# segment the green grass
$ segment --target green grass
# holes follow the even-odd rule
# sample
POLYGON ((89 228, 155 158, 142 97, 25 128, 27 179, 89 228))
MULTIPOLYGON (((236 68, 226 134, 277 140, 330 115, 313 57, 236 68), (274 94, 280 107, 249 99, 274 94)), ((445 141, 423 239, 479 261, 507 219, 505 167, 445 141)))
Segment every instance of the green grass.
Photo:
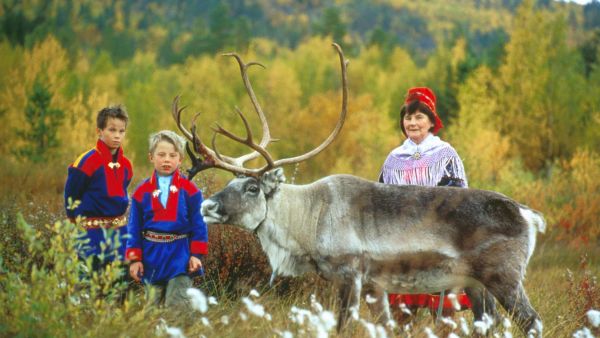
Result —
MULTIPOLYGON (((115 301, 111 292, 117 266, 101 275, 92 275, 89 283, 82 283, 79 277, 78 262, 70 248, 77 230, 67 222, 59 222, 45 228, 51 235, 52 241, 45 240, 43 234, 19 218, 18 223, 28 253, 24 266, 15 269, 4 262, 0 271, 1 305, 0 336, 52 337, 57 336, 73 337, 140 336, 163 335, 177 327, 186 337, 242 337, 246 336, 275 337, 287 332, 297 336, 317 336, 314 326, 294 322, 290 317, 292 307, 310 311, 315 316, 319 314, 311 307, 311 294, 326 311, 336 313, 336 293, 332 286, 313 275, 294 279, 280 278, 272 288, 257 284, 260 296, 249 296, 251 285, 235 294, 227 294, 216 280, 196 280, 196 285, 215 298, 218 303, 210 306, 207 312, 158 309, 145 306, 142 287, 133 287, 123 305, 115 301), (263 306, 267 316, 259 317, 251 313, 239 296, 246 297, 263 306)), ((544 320, 545 335, 549 337, 570 337, 577 330, 586 325, 584 304, 598 304, 600 295, 595 280, 600 272, 598 261, 600 248, 574 248, 547 241, 540 244, 530 263, 525 284, 532 303, 544 320), (585 280, 592 289, 583 290, 578 287, 585 280), (587 263, 582 266, 582 258, 587 252, 587 263)), ((426 311, 420 311, 408 332, 413 337, 426 337, 425 331, 428 327, 442 338, 451 332, 464 337, 459 328, 453 330, 443 325, 436 326, 426 311)), ((364 323, 374 321, 363 302, 360 312, 361 322, 352 322, 339 337, 364 337, 370 335, 364 323)), ((460 312, 453 317, 458 322, 462 316, 472 325, 471 312, 460 312)), ((399 327, 396 332, 400 337, 409 335, 399 327)), ((512 334, 518 338, 521 334, 513 326, 512 334)), ((330 336, 338 336, 332 328, 330 336)), ((505 331, 500 327, 497 333, 505 331)))

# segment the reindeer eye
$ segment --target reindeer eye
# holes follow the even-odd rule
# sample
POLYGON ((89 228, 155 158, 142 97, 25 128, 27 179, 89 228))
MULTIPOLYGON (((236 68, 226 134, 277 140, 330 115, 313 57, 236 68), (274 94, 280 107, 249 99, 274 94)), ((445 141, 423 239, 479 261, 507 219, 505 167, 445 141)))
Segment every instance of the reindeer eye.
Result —
POLYGON ((249 185, 247 189, 248 192, 253 193, 257 193, 259 191, 259 187, 256 185, 249 185))

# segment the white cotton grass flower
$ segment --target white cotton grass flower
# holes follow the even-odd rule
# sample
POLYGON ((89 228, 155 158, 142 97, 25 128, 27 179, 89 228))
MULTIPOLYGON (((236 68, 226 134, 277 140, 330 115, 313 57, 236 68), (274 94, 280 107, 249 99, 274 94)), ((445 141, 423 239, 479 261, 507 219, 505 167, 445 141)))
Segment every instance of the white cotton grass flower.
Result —
POLYGON ((376 338, 376 333, 375 326, 374 324, 362 319, 361 318, 360 322, 365 328, 367 332, 371 338, 376 338))
POLYGON ((201 290, 194 288, 187 288, 186 293, 190 299, 191 306, 194 310, 198 310, 202 313, 206 313, 208 309, 208 304, 207 299, 203 292, 201 290))
POLYGON ((370 294, 366 294, 365 298, 366 302, 366 303, 371 304, 376 303, 378 299, 374 297, 373 298, 370 294))
POLYGON ((369 334, 370 338, 387 338, 387 333, 384 327, 380 325, 376 325, 361 318, 360 322, 365 328, 369 334))
POLYGON ((409 315, 409 316, 413 314, 412 313, 408 308, 405 303, 401 302, 399 306, 402 313, 409 315))
POLYGON ((249 296, 255 297, 256 298, 260 297, 260 293, 257 290, 253 289, 252 289, 249 294, 249 296))
POLYGON ((593 327, 599 327, 600 325, 600 311, 593 309, 592 309, 588 311, 587 310, 586 315, 588 320, 593 327))
POLYGON ((311 307, 315 312, 319 313, 323 311, 323 307, 318 301, 317 303, 316 296, 313 294, 311 294, 310 299, 311 307))
POLYGON ((474 327, 474 331, 479 334, 482 335, 486 335, 488 331, 493 325, 493 320, 487 313, 483 313, 482 320, 478 321, 475 321, 473 325, 474 327))
POLYGON ((453 307, 456 311, 459 311, 461 308, 460 304, 455 293, 452 292, 448 294, 447 297, 450 301, 453 307))
POLYGON ((508 317, 504 317, 502 321, 502 325, 504 329, 504 331, 502 337, 505 338, 513 338, 513 336, 510 330, 512 326, 511 322, 508 317))
POLYGON ((227 315, 223 315, 222 317, 221 315, 220 322, 224 325, 228 325, 229 323, 229 317, 227 315))
POLYGON ((240 312, 239 315, 241 320, 243 321, 247 321, 248 317, 248 315, 246 313, 242 312, 240 312))
POLYGON ((165 333, 170 337, 173 338, 186 338, 181 329, 176 327, 166 327, 165 333))
POLYGON ((201 317, 201 319, 200 320, 203 325, 207 327, 211 327, 209 319, 206 317, 201 317))
POLYGON ((458 326, 458 325, 452 318, 448 317, 442 317, 441 320, 441 322, 445 325, 449 326, 452 330, 455 330, 458 326))
POLYGON ((71 303, 72 304, 76 306, 80 305, 80 298, 77 296, 70 296, 69 299, 71 303))
POLYGON ((328 332, 336 326, 337 322, 333 313, 329 311, 323 311, 319 314, 318 319, 318 321, 320 325, 324 330, 328 332))
POLYGON ((182 331, 181 329, 174 327, 169 327, 166 322, 163 318, 159 318, 159 324, 155 327, 155 332, 157 336, 167 335, 172 338, 185 338, 185 336, 182 331))
POLYGON ((310 311, 292 306, 288 315, 291 321, 299 325, 304 325, 306 319, 310 317, 312 314, 310 311))
POLYGON ((283 338, 293 338, 293 334, 292 333, 288 331, 284 331, 281 336, 283 338))
POLYGON ((487 334, 488 327, 485 323, 484 321, 476 321, 473 323, 474 329, 474 331, 478 334, 484 336, 487 334))
POLYGON ((156 325, 155 330, 155 335, 159 336, 162 335, 165 330, 166 326, 166 322, 163 318, 159 318, 159 323, 156 325))
MULTIPOLYGON (((288 315, 291 321, 301 326, 306 326, 306 330, 314 333, 315 337, 324 338, 328 337, 328 332, 332 330, 336 325, 335 315, 329 311, 324 311, 314 314, 311 311, 292 306, 288 315)), ((302 335, 304 330, 302 328, 297 332, 302 335)))
POLYGON ((350 316, 353 320, 359 320, 360 316, 359 315, 359 305, 356 305, 349 308, 350 316))
POLYGON ((274 333, 278 335, 279 337, 286 338, 293 338, 293 334, 289 331, 284 331, 282 332, 278 330, 274 330, 274 333))
POLYGON ((427 337, 428 338, 438 338, 438 336, 434 334, 434 333, 431 328, 427 327, 424 330, 427 337))
POLYGON ((447 338, 459 338, 461 337, 456 334, 452 332, 448 334, 447 338))
POLYGON ((247 309, 249 313, 259 317, 264 317, 266 313, 263 306, 260 304, 253 302, 250 298, 246 297, 244 297, 240 300, 245 304, 247 309))
POLYGON ((213 305, 218 305, 218 303, 215 297, 211 296, 209 296, 208 299, 208 304, 213 305))
POLYGON ((585 327, 580 330, 576 331, 573 335, 573 338, 595 338, 591 331, 586 327, 585 327))
POLYGON ((462 333, 466 336, 470 335, 470 331, 469 326, 465 318, 461 317, 460 320, 460 326, 462 333))

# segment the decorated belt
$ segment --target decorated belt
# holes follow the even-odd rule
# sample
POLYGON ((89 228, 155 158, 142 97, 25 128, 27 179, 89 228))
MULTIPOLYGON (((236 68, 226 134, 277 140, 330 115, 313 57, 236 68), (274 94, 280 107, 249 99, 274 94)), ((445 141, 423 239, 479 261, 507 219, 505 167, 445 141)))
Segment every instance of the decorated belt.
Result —
POLYGON ((152 242, 161 243, 170 243, 176 240, 177 240, 189 237, 188 236, 187 234, 178 234, 164 233, 149 231, 148 230, 143 232, 143 235, 145 239, 152 242))
POLYGON ((119 228, 127 224, 127 219, 125 215, 121 216, 115 217, 86 217, 78 221, 77 223, 77 219, 70 218, 71 222, 81 225, 84 229, 113 228, 119 228))

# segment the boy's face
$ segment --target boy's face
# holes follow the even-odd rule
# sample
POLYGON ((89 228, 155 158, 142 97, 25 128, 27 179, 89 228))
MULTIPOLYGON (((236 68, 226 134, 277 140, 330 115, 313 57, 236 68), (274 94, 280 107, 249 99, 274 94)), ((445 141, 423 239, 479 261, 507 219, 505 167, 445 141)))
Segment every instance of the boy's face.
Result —
POLYGON ((104 129, 97 129, 99 139, 103 141, 113 153, 120 147, 124 139, 126 131, 126 121, 116 118, 110 117, 107 120, 106 125, 104 129))
POLYGON ((174 145, 166 141, 160 141, 157 145, 153 152, 149 154, 150 160, 153 164, 155 169, 159 175, 164 176, 168 176, 172 174, 178 168, 182 161, 181 155, 176 149, 174 145))

